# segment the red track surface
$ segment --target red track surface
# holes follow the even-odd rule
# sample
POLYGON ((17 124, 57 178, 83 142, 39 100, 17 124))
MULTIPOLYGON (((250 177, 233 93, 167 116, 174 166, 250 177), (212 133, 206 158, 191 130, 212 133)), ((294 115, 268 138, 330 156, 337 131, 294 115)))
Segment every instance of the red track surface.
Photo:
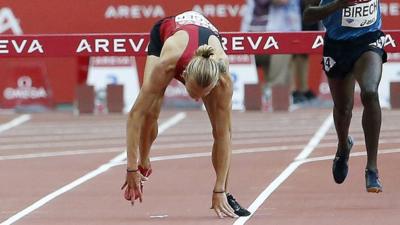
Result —
MULTIPOLYGON (((72 225, 132 224, 137 225, 172 224, 176 225, 203 224, 244 224, 233 219, 218 219, 213 211, 209 209, 214 178, 209 154, 212 144, 211 129, 205 112, 186 111, 186 117, 160 134, 152 149, 153 173, 145 186, 144 202, 133 207, 123 199, 120 188, 124 179, 124 164, 110 165, 109 161, 125 149, 125 115, 74 116, 66 113, 42 114, 33 114, 31 120, 0 133, 0 225, 9 224, 4 222, 15 214, 19 216, 14 224, 45 225, 72 225), (21 211, 41 199, 105 164, 109 169, 45 202, 21 217, 21 211), (182 159, 175 159, 179 154, 192 154, 182 159), (158 156, 172 156, 174 160, 158 156)), ((332 225, 336 224, 347 225, 364 224, 397 225, 399 220, 400 201, 398 167, 400 159, 400 111, 384 111, 380 145, 379 166, 385 192, 378 194, 370 194, 365 191, 363 170, 366 162, 364 141, 361 126, 361 111, 354 112, 351 133, 356 142, 352 153, 357 153, 350 160, 350 173, 343 185, 333 183, 331 172, 331 160, 336 149, 336 136, 332 124, 307 158, 312 160, 302 164, 289 174, 282 184, 275 187, 266 200, 262 202, 245 224, 268 225, 332 225)), ((233 156, 230 180, 230 190, 244 207, 249 207, 268 186, 287 168, 309 143, 329 115, 331 111, 314 109, 283 113, 247 112, 235 112, 233 116, 233 156)), ((160 125, 178 113, 167 110, 161 114, 160 125)), ((0 115, 0 124, 6 123, 20 115, 0 115)))

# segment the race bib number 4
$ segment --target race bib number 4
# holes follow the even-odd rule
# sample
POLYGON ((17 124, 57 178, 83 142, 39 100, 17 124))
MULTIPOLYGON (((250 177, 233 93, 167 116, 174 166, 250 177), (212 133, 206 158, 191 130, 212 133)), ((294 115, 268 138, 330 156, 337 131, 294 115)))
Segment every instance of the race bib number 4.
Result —
POLYGON ((346 7, 342 9, 342 26, 357 28, 366 27, 376 22, 378 15, 378 4, 379 4, 378 0, 372 0, 368 1, 360 1, 354 5, 352 6, 346 7))
POLYGON ((325 57, 324 55, 323 60, 324 65, 323 63, 324 69, 327 73, 328 72, 331 70, 336 63, 336 62, 333 58, 329 57, 325 57))

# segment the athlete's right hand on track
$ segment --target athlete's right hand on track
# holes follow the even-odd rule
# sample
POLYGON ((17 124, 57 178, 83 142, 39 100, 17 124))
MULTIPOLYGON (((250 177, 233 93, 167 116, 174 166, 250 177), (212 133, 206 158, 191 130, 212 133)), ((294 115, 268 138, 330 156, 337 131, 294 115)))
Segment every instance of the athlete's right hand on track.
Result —
POLYGON ((213 193, 212 200, 212 204, 211 209, 215 209, 214 210, 219 218, 224 218, 224 216, 228 216, 233 218, 237 218, 238 217, 234 212, 234 211, 230 206, 228 203, 227 198, 225 192, 221 193, 213 193))
POLYGON ((147 178, 142 175, 139 171, 135 171, 137 172, 127 172, 126 175, 126 179, 124 184, 122 185, 121 189, 122 191, 125 187, 126 188, 124 192, 124 198, 129 201, 131 201, 131 204, 134 205, 134 201, 138 199, 139 199, 139 202, 142 202, 143 196, 143 182, 147 180, 147 178))

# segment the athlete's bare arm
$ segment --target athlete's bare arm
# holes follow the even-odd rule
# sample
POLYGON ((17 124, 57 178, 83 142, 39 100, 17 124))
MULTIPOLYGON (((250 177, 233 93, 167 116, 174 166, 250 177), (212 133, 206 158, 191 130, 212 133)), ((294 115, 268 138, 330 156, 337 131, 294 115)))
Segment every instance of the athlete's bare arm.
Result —
MULTIPOLYGON (((174 40, 172 39, 166 41, 162 50, 159 60, 154 65, 150 74, 149 81, 144 83, 133 107, 129 115, 127 126, 127 170, 137 170, 139 154, 138 148, 140 135, 140 129, 147 129, 143 126, 145 115, 148 114, 153 105, 162 100, 166 88, 174 76, 175 74, 175 64, 181 53, 177 52, 174 40)), ((137 196, 141 202, 142 200, 142 193, 140 188, 142 177, 140 173, 136 172, 128 172, 126 178, 126 183, 130 193, 132 204, 137 196)))
MULTIPOLYGON (((209 116, 213 131, 213 135, 214 141, 212 151, 212 161, 216 174, 216 181, 214 187, 214 192, 221 192, 226 191, 228 171, 229 172, 231 153, 231 109, 232 87, 232 83, 229 74, 223 74, 220 78, 219 82, 209 95, 205 96, 203 99, 205 105, 209 116)), ((214 193, 212 200, 212 207, 216 212, 219 217, 223 217, 223 214, 234 217, 236 217, 233 211, 227 202, 226 197, 224 193, 214 193)))
POLYGON ((336 0, 324 5, 319 5, 320 1, 321 0, 306 0, 306 7, 303 13, 303 19, 305 23, 314 23, 325 18, 337 10, 341 9, 345 7, 350 6, 355 4, 355 2, 350 0, 336 0))
MULTIPOLYGON (((213 136, 214 140, 212 152, 212 161, 216 174, 216 181, 214 187, 214 192, 220 192, 227 191, 227 180, 230 166, 231 148, 231 109, 232 105, 231 101, 233 92, 233 87, 229 72, 228 70, 229 66, 228 58, 225 53, 220 43, 219 39, 215 36, 210 36, 208 43, 210 45, 215 49, 215 58, 219 61, 223 61, 227 70, 224 73, 220 74, 220 78, 215 88, 207 96, 203 97, 203 101, 207 110, 213 130, 213 136)), ((224 193, 213 193, 212 203, 212 207, 219 217, 223 217, 223 214, 233 217, 237 217, 232 209, 227 202, 226 197, 224 193)))

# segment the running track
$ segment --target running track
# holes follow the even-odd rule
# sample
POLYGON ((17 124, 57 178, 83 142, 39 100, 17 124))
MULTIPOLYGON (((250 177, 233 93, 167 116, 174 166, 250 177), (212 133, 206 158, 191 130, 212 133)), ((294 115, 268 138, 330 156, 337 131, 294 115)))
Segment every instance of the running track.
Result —
POLYGON ((240 224, 269 225, 354 225, 361 224, 398 225, 400 220, 399 164, 400 160, 400 111, 383 110, 383 120, 380 144, 379 166, 385 192, 378 194, 366 193, 364 184, 365 148, 361 125, 361 110, 355 110, 350 133, 356 141, 352 153, 349 176, 343 185, 334 184, 331 173, 331 162, 336 149, 336 138, 331 117, 331 109, 300 109, 289 113, 233 112, 233 154, 230 181, 231 191, 243 206, 249 207, 253 213, 252 217, 237 219, 218 219, 213 211, 209 209, 214 178, 210 157, 210 151, 212 144, 211 129, 205 112, 191 111, 182 112, 164 111, 159 119, 160 134, 153 147, 151 155, 154 173, 145 185, 144 202, 131 207, 123 198, 120 188, 124 180, 125 160, 124 156, 126 115, 91 115, 74 116, 68 113, 48 113, 27 115, 0 114, 0 225, 17 224, 42 225, 124 225, 128 224, 139 225, 171 224, 178 225, 240 224))

